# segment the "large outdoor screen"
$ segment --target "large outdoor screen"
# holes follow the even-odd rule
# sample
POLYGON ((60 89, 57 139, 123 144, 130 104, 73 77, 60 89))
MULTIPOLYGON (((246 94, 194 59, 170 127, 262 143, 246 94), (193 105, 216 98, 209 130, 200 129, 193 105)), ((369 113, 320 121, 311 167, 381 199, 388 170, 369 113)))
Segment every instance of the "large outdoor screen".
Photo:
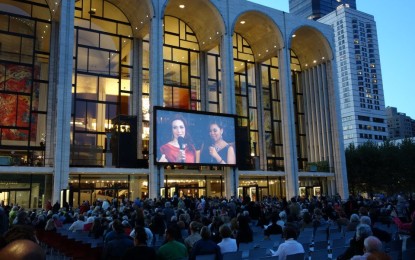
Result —
POLYGON ((169 108, 155 107, 154 134, 155 140, 154 155, 156 164, 179 164, 232 166, 236 164, 235 125, 235 117, 231 115, 189 111, 169 108))

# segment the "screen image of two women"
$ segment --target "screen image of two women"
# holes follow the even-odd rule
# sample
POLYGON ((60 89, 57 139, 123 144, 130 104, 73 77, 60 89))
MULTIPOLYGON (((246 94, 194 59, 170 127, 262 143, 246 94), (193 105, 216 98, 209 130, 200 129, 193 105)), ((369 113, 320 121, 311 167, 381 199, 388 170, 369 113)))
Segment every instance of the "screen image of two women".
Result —
POLYGON ((235 149, 233 144, 228 142, 223 139, 224 129, 221 123, 212 120, 209 124, 208 131, 209 140, 204 141, 196 147, 191 137, 190 133, 186 132, 188 127, 187 122, 181 115, 176 115, 171 121, 170 128, 171 126, 172 136, 171 140, 164 144, 160 148, 160 153, 161 155, 158 162, 194 163, 213 164, 235 164, 236 162, 235 149))

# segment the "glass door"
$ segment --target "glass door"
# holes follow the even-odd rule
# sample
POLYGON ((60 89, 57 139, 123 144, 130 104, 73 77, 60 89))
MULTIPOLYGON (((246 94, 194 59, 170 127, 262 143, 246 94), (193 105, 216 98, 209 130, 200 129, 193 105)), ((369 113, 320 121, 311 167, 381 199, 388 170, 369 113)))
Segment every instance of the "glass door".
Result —
POLYGON ((11 189, 9 190, 2 190, 2 192, 0 192, 0 200, 4 201, 4 205, 18 205, 26 209, 30 208, 31 206, 36 207, 37 207, 38 200, 33 202, 37 204, 29 205, 30 197, 30 189, 11 189))

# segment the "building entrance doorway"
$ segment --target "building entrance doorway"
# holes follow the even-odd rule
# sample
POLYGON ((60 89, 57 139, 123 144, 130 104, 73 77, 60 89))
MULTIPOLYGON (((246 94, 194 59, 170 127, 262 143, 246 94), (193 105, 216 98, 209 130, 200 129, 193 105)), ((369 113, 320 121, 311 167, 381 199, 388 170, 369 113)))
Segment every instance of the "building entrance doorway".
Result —
POLYGON ((260 190, 262 194, 262 189, 259 188, 258 185, 252 185, 248 186, 238 187, 238 197, 241 196, 244 198, 248 196, 249 196, 251 201, 258 201, 260 197, 260 195, 259 197, 260 190))
POLYGON ((321 195, 321 186, 304 186, 299 188, 299 195, 302 197, 308 198, 310 196, 317 196, 317 197, 321 195))
POLYGON ((165 196, 169 198, 174 197, 172 196, 177 195, 179 197, 183 197, 183 196, 199 198, 201 196, 202 196, 206 195, 206 191, 205 187, 200 187, 196 185, 186 186, 188 185, 179 186, 181 185, 175 185, 177 186, 167 188, 165 196))
POLYGON ((38 207, 38 198, 35 198, 33 202, 34 204, 35 205, 31 205, 30 200, 30 191, 32 190, 23 188, 21 189, 1 189, 0 192, 0 201, 3 201, 4 205, 18 205, 24 208, 37 207, 38 207))

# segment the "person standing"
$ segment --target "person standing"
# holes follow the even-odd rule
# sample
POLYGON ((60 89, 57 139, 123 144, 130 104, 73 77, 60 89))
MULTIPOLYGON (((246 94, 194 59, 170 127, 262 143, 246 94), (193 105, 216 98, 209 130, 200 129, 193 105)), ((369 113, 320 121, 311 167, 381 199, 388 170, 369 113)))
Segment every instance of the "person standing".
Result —
POLYGON ((1 205, 0 208, 0 236, 2 236, 8 229, 9 224, 8 220, 8 216, 7 213, 1 205))

